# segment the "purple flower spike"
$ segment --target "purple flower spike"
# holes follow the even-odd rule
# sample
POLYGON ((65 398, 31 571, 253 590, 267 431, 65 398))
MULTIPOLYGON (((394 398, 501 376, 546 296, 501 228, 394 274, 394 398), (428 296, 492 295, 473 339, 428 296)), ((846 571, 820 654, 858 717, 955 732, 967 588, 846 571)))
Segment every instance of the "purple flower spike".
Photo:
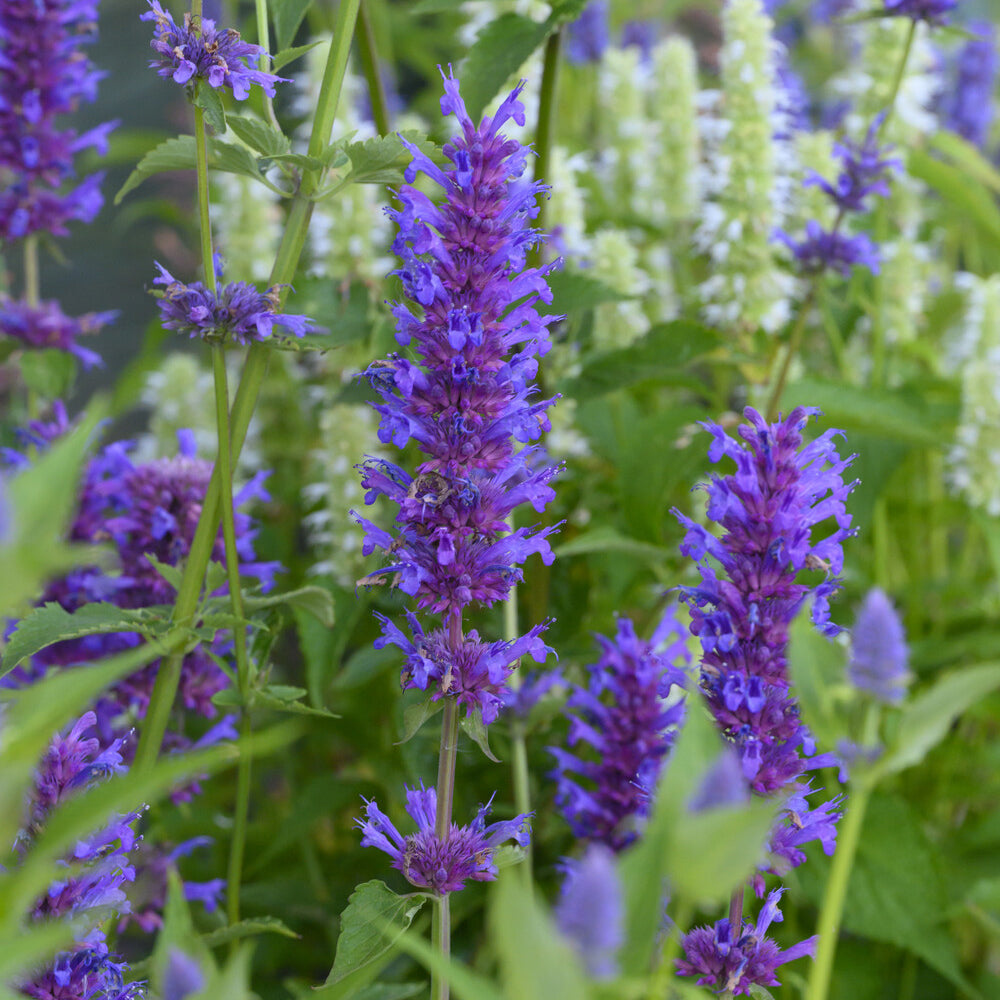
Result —
POLYGON ((244 101, 249 95, 251 86, 257 83, 270 98, 275 96, 275 83, 290 81, 251 67, 266 51, 259 46, 244 42, 235 29, 218 30, 213 20, 204 17, 197 26, 189 13, 185 13, 182 27, 178 26, 157 0, 148 0, 151 9, 140 16, 140 20, 154 21, 154 37, 150 45, 158 57, 149 63, 161 77, 173 79, 175 83, 186 84, 193 80, 202 80, 214 89, 229 88, 237 100, 244 101))
POLYGON ((98 333, 102 327, 116 319, 118 315, 117 311, 87 314, 73 319, 63 314, 57 302, 47 301, 35 306, 0 296, 0 334, 13 338, 29 349, 58 349, 74 355, 80 360, 85 369, 102 365, 101 356, 77 343, 77 338, 98 333))
POLYGON ((566 54, 570 62, 578 64, 599 63, 610 42, 609 14, 607 0, 591 0, 577 19, 567 27, 566 54))
POLYGON ((854 686, 869 693, 879 700, 891 704, 897 704, 903 700, 910 675, 908 668, 908 650, 900 617, 884 592, 875 587, 868 592, 858 613, 852 634, 852 654, 848 669, 848 677, 854 686))
MULTIPOLYGON (((208 340, 228 340, 241 345, 268 339, 278 326, 288 334, 299 337, 316 328, 306 316, 279 313, 280 286, 273 286, 263 293, 248 282, 234 282, 220 285, 216 292, 211 292, 200 280, 188 285, 182 284, 157 262, 160 275, 152 283, 163 288, 157 295, 162 324, 164 328, 208 340)), ((221 265, 216 261, 216 273, 221 276, 221 265)))
POLYGON ((598 979, 613 978, 618 972, 617 953, 624 940, 624 909, 621 884, 616 870, 613 852, 602 844, 590 844, 581 860, 566 860, 563 865, 564 878, 555 912, 557 927, 573 944, 590 975, 598 979))
POLYGON ((947 15, 958 5, 958 0, 884 0, 885 6, 882 15, 893 17, 907 17, 915 22, 924 21, 933 26, 940 26, 947 23, 947 15))
POLYGON ((205 975, 199 963, 193 958, 174 946, 169 952, 163 979, 163 1000, 182 1000, 203 988, 205 984, 205 975))
POLYGON ((636 839, 636 822, 647 814, 650 796, 684 710, 683 701, 676 699, 676 688, 683 688, 690 658, 683 639, 683 628, 670 610, 652 640, 639 639, 630 620, 619 618, 616 639, 595 636, 602 649, 601 659, 591 667, 588 688, 576 687, 566 705, 572 711, 568 740, 575 753, 554 746, 548 750, 556 759, 557 801, 576 837, 604 844, 618 852, 636 839))
POLYGON ((703 425, 714 436, 708 455, 714 462, 726 457, 736 464, 736 473, 713 479, 708 485, 708 518, 724 529, 719 538, 675 509, 674 513, 687 530, 680 551, 698 562, 702 584, 680 589, 691 614, 691 631, 702 641, 701 686, 718 725, 739 751, 745 776, 755 791, 766 796, 788 785, 808 768, 826 765, 827 756, 810 757, 814 748, 788 689, 786 654, 789 625, 811 594, 813 623, 830 638, 841 630, 829 620, 829 597, 841 587, 837 575, 843 564, 842 542, 853 534, 845 500, 855 484, 845 484, 842 475, 852 459, 840 460, 833 441, 839 431, 827 431, 810 444, 803 444, 802 432, 814 410, 800 407, 775 424, 768 424, 755 410, 748 408, 736 442, 718 424, 703 425), (813 588, 796 580, 799 571, 823 570, 827 577, 813 588), (821 540, 813 540, 814 527, 832 518, 835 529, 821 540))
POLYGON ((714 986, 718 992, 727 991, 735 996, 748 995, 753 984, 766 987, 782 985, 774 973, 778 967, 805 955, 814 955, 818 938, 814 936, 783 951, 766 934, 771 923, 783 920, 777 904, 784 889, 779 889, 769 894, 756 923, 744 921, 738 932, 734 932, 728 918, 720 920, 712 927, 698 927, 684 936, 682 944, 686 957, 677 960, 678 972, 683 975, 698 975, 697 985, 714 986))
POLYGON ((899 158, 888 155, 892 147, 879 147, 878 133, 885 115, 879 115, 868 129, 864 142, 856 143, 845 139, 834 146, 834 154, 841 160, 842 170, 833 184, 814 172, 805 180, 805 186, 815 185, 825 192, 842 212, 859 212, 867 210, 866 199, 871 195, 886 197, 890 194, 888 179, 892 172, 902 170, 902 164, 899 158))
POLYGON ((93 175, 78 183, 74 179, 76 154, 89 147, 106 153, 108 133, 116 126, 109 122, 82 134, 66 126, 66 117, 76 111, 81 103, 96 99, 97 83, 103 76, 83 54, 82 47, 96 38, 97 0, 4 0, 0 7, 0 173, 4 178, 0 194, 0 240, 5 242, 44 230, 60 236, 68 234, 66 223, 72 220, 90 222, 104 203, 100 191, 101 175, 93 175))
POLYGON ((529 841, 528 814, 520 815, 511 820, 485 825, 492 801, 481 807, 469 826, 459 826, 453 823, 445 839, 441 841, 435 833, 437 806, 436 789, 425 789, 421 783, 420 788, 406 788, 406 810, 417 826, 417 832, 404 837, 373 800, 366 800, 366 818, 355 820, 362 833, 362 846, 380 848, 392 858, 391 864, 414 886, 427 889, 440 895, 463 889, 467 880, 494 881, 498 872, 493 860, 496 849, 510 839, 523 848, 529 841))
POLYGON ((995 94, 1000 65, 997 49, 997 30, 991 23, 979 20, 970 22, 968 28, 978 36, 967 41, 957 55, 955 62, 954 85, 943 101, 947 127, 984 151, 988 144, 995 113, 995 94))

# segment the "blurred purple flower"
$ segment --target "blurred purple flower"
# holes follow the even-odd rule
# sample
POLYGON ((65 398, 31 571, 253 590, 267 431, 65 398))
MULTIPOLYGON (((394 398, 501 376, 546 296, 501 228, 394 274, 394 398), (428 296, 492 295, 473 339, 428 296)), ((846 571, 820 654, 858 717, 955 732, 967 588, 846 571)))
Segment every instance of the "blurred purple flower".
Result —
POLYGON ((624 908, 621 882, 616 871, 614 853, 602 844, 591 843, 580 860, 566 859, 561 866, 564 877, 555 911, 557 927, 572 943, 589 974, 596 979, 613 978, 618 972, 617 953, 624 941, 624 908))
POLYGON ((978 36, 966 42, 955 58, 954 84, 944 98, 945 125, 983 151, 987 146, 995 112, 995 94, 1000 65, 997 49, 997 32, 994 25, 987 21, 977 20, 969 23, 968 28, 978 36))
POLYGON ((873 273, 879 273, 881 259, 879 249, 864 232, 850 235, 834 230, 824 230, 816 220, 809 220, 806 224, 805 239, 796 240, 783 230, 776 230, 775 237, 791 250, 804 273, 819 273, 828 269, 835 271, 845 278, 850 276, 854 266, 865 266, 873 273))
POLYGON ((933 26, 939 26, 947 23, 947 16, 957 5, 960 0, 884 0, 884 9, 881 13, 885 16, 898 17, 907 17, 915 22, 924 21, 933 26))
POLYGON ((74 318, 65 316, 56 301, 44 301, 35 306, 0 295, 0 333, 18 341, 26 348, 37 349, 58 349, 76 356, 85 369, 102 365, 101 356, 77 343, 78 337, 97 334, 103 326, 114 321, 118 315, 117 311, 87 314, 74 318))
POLYGON ((885 115, 879 115, 870 126, 863 142, 841 141, 834 145, 834 155, 840 159, 842 168, 835 183, 831 183, 815 172, 811 172, 803 186, 819 186, 831 199, 841 212, 861 212, 869 209, 866 200, 870 195, 889 196, 890 190, 888 180, 892 172, 902 170, 901 159, 889 155, 893 147, 879 145, 878 133, 885 115))
POLYGON ((205 975, 198 961, 175 946, 169 950, 163 977, 163 1000, 182 1000, 203 988, 205 984, 205 975))
POLYGON ((910 675, 908 668, 908 650, 900 617, 884 592, 875 587, 868 592, 857 615, 852 633, 852 653, 848 668, 848 678, 854 686, 871 694, 879 700, 891 704, 897 704, 904 699, 910 675))
POLYGON ((608 20, 608 0, 591 0, 577 19, 568 25, 566 35, 566 56, 569 61, 576 64, 595 63, 599 62, 610 42, 610 30, 608 20))

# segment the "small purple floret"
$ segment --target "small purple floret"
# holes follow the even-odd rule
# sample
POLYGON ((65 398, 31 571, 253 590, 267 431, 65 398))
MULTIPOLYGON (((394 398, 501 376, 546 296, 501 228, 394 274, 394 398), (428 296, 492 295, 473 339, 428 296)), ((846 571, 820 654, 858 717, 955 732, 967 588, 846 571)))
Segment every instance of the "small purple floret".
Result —
POLYGON ((425 789, 422 784, 419 788, 406 788, 406 810, 417 826, 417 832, 404 837, 373 800, 366 800, 366 817, 355 821, 363 833, 361 845, 378 847, 392 858, 391 864, 414 886, 427 889, 440 895, 463 889, 467 881, 493 881, 499 872, 493 860, 496 849, 510 839, 523 848, 529 841, 529 814, 486 825, 492 801, 481 807, 469 826, 452 825, 444 841, 436 836, 437 797, 435 788, 425 789))
POLYGON ((251 86, 257 83, 270 98, 275 96, 275 83, 289 81, 250 66, 266 53, 263 48, 243 41, 235 29, 218 30, 213 20, 204 17, 196 25, 190 13, 185 13, 182 26, 178 26, 169 11, 165 10, 157 0, 148 0, 151 9, 140 16, 140 20, 154 21, 154 37, 150 44, 157 57, 149 63, 163 78, 172 78, 177 84, 187 84, 193 80, 204 81, 214 89, 229 88, 237 100, 244 101, 249 95, 251 86))
POLYGON ((848 235, 837 230, 824 230, 816 220, 808 220, 804 239, 796 240, 784 231, 777 230, 775 234, 777 239, 789 247, 804 273, 818 273, 830 269, 847 278, 856 266, 865 266, 874 274, 879 273, 881 259, 878 248, 865 233, 848 235))
POLYGON ((900 617, 884 592, 875 587, 868 592, 858 613, 852 633, 852 653, 848 668, 848 677, 854 686, 871 694, 879 700, 891 704, 897 704, 903 700, 910 675, 908 668, 908 650, 900 617))

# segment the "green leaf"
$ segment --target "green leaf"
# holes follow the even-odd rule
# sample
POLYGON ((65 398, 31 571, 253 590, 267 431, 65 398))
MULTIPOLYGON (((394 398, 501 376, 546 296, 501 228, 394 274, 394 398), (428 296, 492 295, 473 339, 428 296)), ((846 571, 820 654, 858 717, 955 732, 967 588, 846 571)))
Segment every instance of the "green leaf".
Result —
MULTIPOLYGON (((450 985, 453 996, 458 1000, 505 1000, 505 995, 489 980, 457 961, 447 959, 414 932, 403 933, 397 942, 398 949, 412 956, 450 985)), ((574 996, 571 1000, 583 1000, 574 996)))
POLYGON ((586 978, 578 957, 571 946, 558 932, 550 916, 538 902, 529 884, 517 874, 509 873, 500 877, 492 889, 489 914, 490 938, 498 954, 501 978, 507 996, 525 1000, 550 1000, 563 997, 584 1000, 589 994, 586 978))
POLYGON ((283 685, 275 685, 256 690, 251 695, 251 705, 255 708, 266 708, 283 713, 321 717, 332 719, 336 719, 341 717, 324 708, 311 706, 296 699, 307 693, 305 689, 288 687, 283 685))
POLYGON ((50 602, 33 611, 19 622, 4 651, 0 673, 6 673, 27 657, 56 642, 96 634, 138 631, 148 635, 164 631, 170 624, 147 614, 146 609, 128 610, 106 603, 96 603, 84 605, 74 612, 69 612, 56 602, 50 602))
POLYGON ((411 14, 418 15, 433 13, 439 13, 459 10, 467 0, 420 0, 411 8, 411 14))
POLYGON ((573 21, 579 17, 591 0, 557 0, 551 4, 550 23, 557 25, 573 21))
POLYGON ((564 270, 551 272, 546 279, 552 292, 553 298, 551 303, 541 305, 539 311, 545 314, 567 314, 583 311, 604 303, 626 300, 633 297, 619 292, 595 278, 581 272, 564 270))
POLYGON ((601 526, 583 532, 575 538, 555 548, 554 552, 557 558, 562 558, 599 552, 614 552, 621 553, 633 558, 645 560, 655 563, 661 563, 673 557, 671 550, 622 535, 610 526, 601 526))
POLYGON ((279 52, 273 57, 271 69, 276 73, 284 67, 302 56, 312 49, 324 43, 323 39, 303 45, 285 49, 279 52))
POLYGON ((686 386, 700 392, 702 382, 687 371, 690 366, 718 346, 720 336, 713 330, 688 320, 677 320, 655 326, 639 341, 627 348, 602 354, 588 362, 579 376, 561 387, 565 393, 579 399, 586 399, 653 379, 663 385, 686 386))
POLYGON ((249 177, 262 183, 266 183, 260 171, 256 160, 252 153, 243 146, 224 142, 218 139, 213 139, 210 144, 209 161, 209 167, 215 169, 249 177))
POLYGON ((381 881, 373 880, 359 885, 351 895, 348 906, 341 915, 340 928, 333 967, 324 985, 329 987, 341 984, 343 989, 330 991, 327 997, 346 996, 371 980, 394 951, 399 938, 407 929, 428 898, 424 893, 413 893, 401 896, 393 892, 381 881))
POLYGON ((31 350, 24 352, 19 361, 19 367, 26 387, 45 399, 54 399, 66 396, 71 389, 75 376, 77 363, 74 357, 65 350, 31 350))
POLYGON ((246 596, 244 600, 245 609, 249 612, 279 606, 285 606, 307 612, 327 628, 332 628, 335 620, 333 597, 329 590, 323 587, 311 585, 282 593, 264 596, 246 596))
POLYGON ((438 712, 442 710, 444 704, 443 699, 434 700, 432 695, 417 692, 419 700, 406 705, 403 709, 402 717, 401 736, 395 745, 403 745, 413 738, 423 725, 438 712))
POLYGON ((939 680, 928 689, 913 698, 903 707, 894 744, 887 753, 875 766, 875 772, 880 776, 897 772, 921 762, 927 754, 944 738, 954 721, 971 706, 1000 687, 1000 664, 985 664, 962 669, 939 680))
MULTIPOLYGON (((153 567, 162 578, 172 587, 174 591, 179 591, 182 579, 182 568, 171 564, 163 563, 150 553, 145 553, 145 558, 153 567)), ((214 587, 209 583, 209 592, 219 586, 214 587)), ((211 563, 209 568, 217 564, 211 563)))
POLYGON ((498 763, 502 762, 492 753, 489 743, 488 731, 482 719, 481 710, 476 709, 461 720, 460 727, 479 747, 487 758, 493 762, 498 763))
POLYGON ((290 46, 311 4, 311 0, 271 0, 271 16, 274 24, 276 45, 279 50, 285 50, 290 46))
MULTIPOLYGON (((73 943, 74 927, 67 921, 50 921, 25 928, 12 939, 5 936, 5 943, 14 945, 0 950, 0 991, 4 982, 8 983, 42 964, 57 953, 73 943)), ((8 994, 0 992, 0 1000, 23 998, 23 994, 8 994)))
POLYGON ((217 135, 223 135, 226 130, 226 117, 221 95, 217 89, 211 86, 204 81, 200 81, 195 89, 194 104, 203 111, 205 120, 212 132, 217 135))
POLYGON ((980 150, 961 136, 946 130, 941 130, 932 134, 929 138, 930 147, 940 152, 951 160, 966 174, 1000 194, 1000 173, 992 163, 984 157, 980 150))
POLYGON ((791 627, 787 659, 791 677, 803 720, 809 728, 821 749, 832 749, 847 735, 845 718, 842 709, 838 710, 837 693, 849 690, 846 680, 846 650, 840 645, 825 638, 815 628, 808 613, 797 614, 791 627))
POLYGON ((944 163, 921 149, 910 149, 907 166, 910 175, 923 181, 936 191, 948 205, 955 209, 969 222, 977 227, 996 244, 1000 244, 1000 210, 987 188, 971 176, 963 168, 944 163))
POLYGON ((118 205, 126 195, 140 185, 145 179, 158 173, 167 171, 196 169, 196 153, 194 137, 190 135, 183 135, 163 141, 141 159, 115 197, 114 204, 118 205))
POLYGON ((381 983, 372 984, 353 995, 352 1000, 406 1000, 426 990, 426 984, 419 983, 401 983, 397 984, 381 983))
POLYGON ((265 934, 275 934, 289 938, 297 939, 301 936, 291 929, 279 919, 274 917, 259 917, 242 920, 235 924, 230 925, 205 934, 201 936, 202 943, 208 947, 215 947, 243 938, 265 934))
POLYGON ((290 141, 282 132, 268 124, 257 119, 233 115, 228 118, 228 126, 241 140, 253 149, 266 156, 272 156, 288 152, 290 145, 290 141))
POLYGON ((773 994, 764 987, 757 984, 750 984, 749 989, 749 995, 756 1000, 774 1000, 773 994))
MULTIPOLYGON (((402 169, 410 162, 411 154, 402 143, 397 134, 380 137, 375 137, 362 142, 348 143, 344 149, 351 163, 349 179, 352 183, 393 183, 400 178, 402 169)), ((424 134, 410 129, 400 134, 428 154, 434 150, 433 144, 428 143, 424 134)))
POLYGON ((505 13, 481 30, 463 62, 460 77, 462 81, 462 94, 470 116, 475 121, 479 120, 486 107, 510 78, 545 40, 552 28, 547 22, 537 23, 516 13, 505 13))

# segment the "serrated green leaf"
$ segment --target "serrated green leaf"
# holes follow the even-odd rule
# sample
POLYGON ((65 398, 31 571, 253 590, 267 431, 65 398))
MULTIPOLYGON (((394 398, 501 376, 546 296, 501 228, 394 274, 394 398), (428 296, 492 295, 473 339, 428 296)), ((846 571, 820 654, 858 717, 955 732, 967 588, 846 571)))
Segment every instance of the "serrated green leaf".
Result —
POLYGON ((241 920, 237 923, 212 931, 201 936, 202 944, 212 948, 243 938, 265 934, 275 934, 297 940, 300 936, 279 919, 274 917, 259 917, 241 920))
POLYGON ((274 24, 276 45, 279 50, 286 50, 292 43, 299 28, 313 0, 271 0, 271 16, 274 24))
POLYGON ((325 44, 324 40, 321 40, 295 47, 285 49, 279 52, 273 57, 271 69, 276 73, 285 66, 296 60, 314 48, 322 44, 325 44))
MULTIPOLYGON (((353 183, 392 183, 394 178, 399 178, 399 173, 410 161, 411 155, 401 141, 399 136, 394 134, 346 144, 343 148, 352 165, 348 179, 353 183)), ((427 142, 425 135, 413 130, 408 130, 401 133, 403 137, 426 152, 432 151, 434 147, 427 142)))
POLYGON ((270 125, 257 119, 233 115, 228 118, 229 128, 245 143, 253 149, 266 156, 273 156, 280 154, 287 153, 290 147, 290 141, 283 133, 270 125))
POLYGON ((214 135, 223 135, 226 130, 226 115, 221 96, 218 90, 204 81, 200 81, 195 89, 194 104, 203 111, 205 120, 214 135))
POLYGON ((461 729, 477 744, 487 758, 496 763, 502 762, 492 753, 489 743, 488 730, 482 719, 481 710, 477 709, 463 717, 460 723, 461 729))
MULTIPOLYGON (((348 907, 342 912, 334 964, 323 986, 336 987, 339 983, 356 989, 366 984, 380 969, 379 959, 386 959, 429 897, 424 893, 413 893, 401 896, 393 892, 380 880, 372 880, 358 886, 350 897, 348 907)), ((325 995, 332 997, 348 994, 346 990, 333 989, 325 995)))
POLYGON ((289 152, 285 152, 267 157, 269 162, 282 163, 286 163, 304 170, 314 171, 319 170, 323 167, 322 161, 318 158, 299 153, 289 152))
MULTIPOLYGON (((326 709, 312 706, 288 697, 288 690, 294 690, 278 685, 276 694, 270 687, 254 691, 251 697, 251 705, 255 708, 264 708, 288 714, 313 716, 334 719, 341 717, 326 709)), ((302 695, 306 695, 305 689, 293 689, 300 691, 302 695)))
POLYGON ((941 679, 912 699, 903 707, 894 743, 875 766, 875 773, 880 776, 897 772, 919 763, 944 738, 955 719, 982 698, 1000 688, 1000 664, 985 664, 962 669, 941 679))
POLYGON ((462 94, 471 119, 478 121, 489 103, 509 79, 547 38, 552 28, 547 22, 538 23, 519 14, 505 13, 481 29, 461 68, 462 94))
MULTIPOLYGON (((150 553, 145 553, 145 558, 162 578, 177 592, 180 588, 182 577, 182 571, 181 567, 169 564, 163 563, 150 553)), ((220 584, 216 583, 216 587, 220 584)))
POLYGON ((210 144, 209 167, 227 172, 249 177, 260 182, 265 182, 252 153, 243 146, 224 142, 218 139, 213 139, 210 144))
POLYGON ((137 187, 147 178, 161 172, 169 171, 194 169, 196 165, 196 153, 194 137, 190 135, 183 135, 166 140, 145 155, 139 162, 115 196, 114 204, 118 205, 126 195, 137 187))
POLYGON ((127 610, 108 603, 85 604, 74 612, 69 612, 56 602, 49 602, 35 609, 19 622, 4 649, 0 674, 6 673, 26 658, 57 642, 97 634, 124 632, 138 632, 148 635, 164 632, 169 626, 169 622, 159 620, 146 613, 147 609, 127 610))

